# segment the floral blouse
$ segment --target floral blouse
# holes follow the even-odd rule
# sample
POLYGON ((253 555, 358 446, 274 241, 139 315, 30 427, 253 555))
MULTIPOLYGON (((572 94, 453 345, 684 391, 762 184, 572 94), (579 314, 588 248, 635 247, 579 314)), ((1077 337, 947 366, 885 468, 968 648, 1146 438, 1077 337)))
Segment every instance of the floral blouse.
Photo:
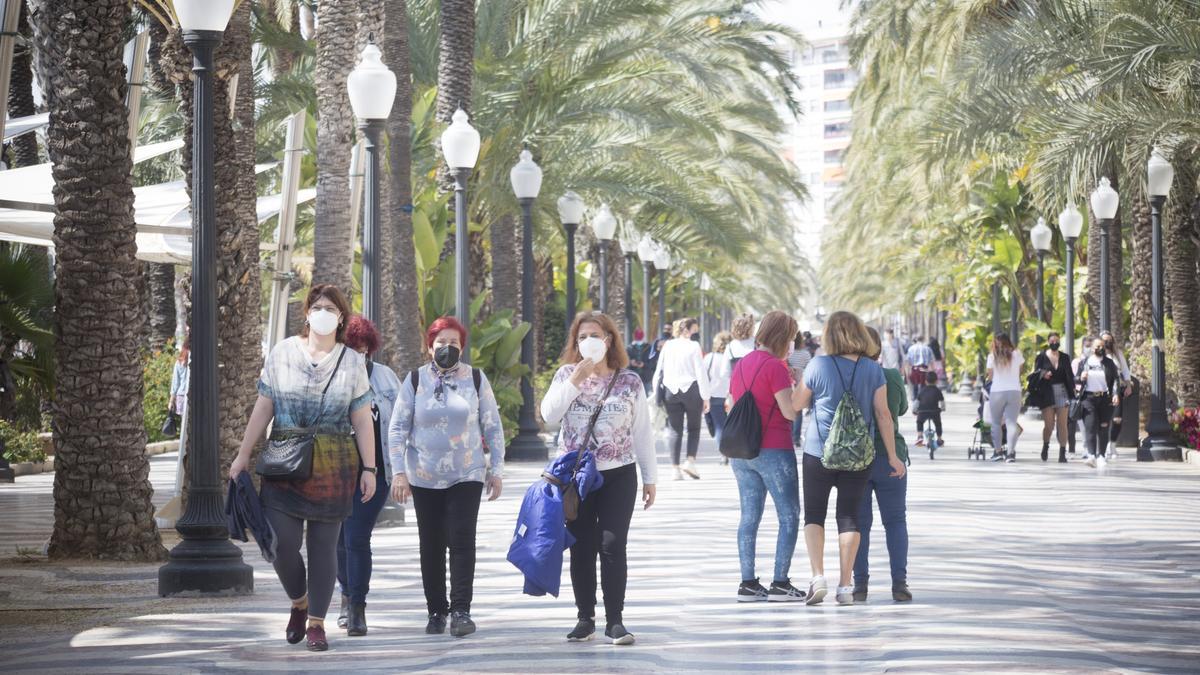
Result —
POLYGON ((465 364, 445 373, 438 373, 430 363, 418 369, 419 380, 414 394, 409 374, 403 378, 391 417, 387 445, 394 473, 405 473, 411 486, 441 490, 463 482, 484 482, 488 475, 501 477, 504 457, 504 436, 497 402, 487 377, 482 372, 478 394, 475 389, 471 367, 465 364), (491 467, 489 472, 484 447, 490 452, 491 467))
MULTIPOLYGON (((637 462, 640 468, 643 484, 656 484, 656 445, 649 417, 650 413, 642 381, 636 373, 626 369, 619 373, 597 421, 594 433, 597 468, 602 471, 618 468, 637 462)), ((612 375, 588 377, 579 388, 569 381, 576 365, 568 364, 559 368, 541 404, 542 417, 550 424, 561 420, 558 455, 579 449, 584 442, 588 424, 612 375)))

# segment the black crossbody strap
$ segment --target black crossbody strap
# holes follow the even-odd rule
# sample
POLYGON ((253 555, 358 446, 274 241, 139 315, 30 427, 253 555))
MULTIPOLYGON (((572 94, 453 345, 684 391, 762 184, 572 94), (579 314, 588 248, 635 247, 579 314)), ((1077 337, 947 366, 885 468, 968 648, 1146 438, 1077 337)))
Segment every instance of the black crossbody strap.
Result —
POLYGON ((618 370, 613 373, 599 402, 589 421, 582 447, 578 450, 576 462, 572 473, 577 472, 582 462, 583 457, 589 447, 594 434, 595 426, 602 411, 606 401, 611 392, 620 373, 618 370))
POLYGON ((336 374, 345 355, 346 348, 343 344, 341 351, 322 393, 317 418, 307 428, 315 427, 317 423, 324 415, 324 406, 327 392, 336 374))

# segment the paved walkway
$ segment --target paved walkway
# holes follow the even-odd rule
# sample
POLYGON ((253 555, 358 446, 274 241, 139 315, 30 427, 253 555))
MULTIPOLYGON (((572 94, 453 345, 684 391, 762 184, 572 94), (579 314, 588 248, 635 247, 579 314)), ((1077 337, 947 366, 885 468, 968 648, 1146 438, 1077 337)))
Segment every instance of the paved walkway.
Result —
MULTIPOLYGON (((882 534, 876 534, 875 594, 865 606, 739 605, 732 600, 739 579, 735 538, 738 504, 735 482, 706 440, 699 481, 673 482, 665 470, 657 507, 636 514, 631 534, 627 625, 639 638, 635 647, 617 648, 604 643, 568 644, 562 639, 575 620, 568 584, 559 599, 521 596, 521 578, 504 558, 522 493, 541 467, 514 467, 502 499, 481 508, 474 615, 481 632, 464 640, 425 635, 415 526, 379 530, 375 536, 376 567, 368 609, 370 636, 349 639, 331 630, 331 652, 313 655, 281 639, 288 603, 272 572, 252 544, 243 549, 256 570, 256 595, 232 599, 158 599, 154 565, 52 564, 35 556, 13 557, 17 546, 40 546, 47 536, 52 512, 49 476, 30 476, 0 490, 5 526, 0 535, 0 627, 5 635, 0 660, 4 672, 190 672, 211 670, 385 672, 417 670, 487 672, 702 672, 820 670, 842 672, 1199 672, 1200 656, 1200 544, 1197 540, 1200 470, 1181 464, 1136 465, 1130 452, 1102 473, 1079 464, 1044 464, 1034 458, 1038 440, 1030 432, 1013 466, 966 460, 973 413, 966 400, 952 397, 945 448, 935 462, 916 452, 910 474, 909 521, 912 537, 909 571, 916 602, 901 606, 890 601, 882 534)), ((769 577, 775 525, 769 509, 759 539, 760 574, 769 577)), ((154 483, 164 490, 173 478, 173 455, 152 458, 154 483)), ((799 585, 809 575, 801 540, 791 572, 799 585)), ((831 534, 826 563, 833 570, 835 545, 831 534)), ((913 417, 901 420, 911 439, 913 417)))

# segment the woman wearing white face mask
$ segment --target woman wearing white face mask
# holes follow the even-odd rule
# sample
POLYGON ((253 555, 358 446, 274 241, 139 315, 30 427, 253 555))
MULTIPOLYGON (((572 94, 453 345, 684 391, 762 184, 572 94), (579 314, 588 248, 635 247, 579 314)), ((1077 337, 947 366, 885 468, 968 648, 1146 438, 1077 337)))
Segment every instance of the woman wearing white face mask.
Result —
POLYGON ((234 480, 247 469, 252 449, 273 420, 271 440, 278 441, 314 433, 310 476, 289 478, 263 478, 261 496, 265 514, 275 532, 278 546, 274 567, 293 605, 285 636, 292 645, 306 638, 309 651, 325 651, 328 647, 323 623, 333 592, 337 569, 337 542, 342 523, 350 513, 357 483, 365 503, 373 497, 376 486, 375 442, 370 405, 372 398, 364 356, 343 345, 350 306, 343 293, 331 284, 313 286, 304 304, 307 321, 302 333, 277 344, 266 358, 258 384, 259 395, 229 475, 234 480), (300 554, 301 540, 307 538, 307 567, 300 554))
POLYGON ((643 506, 648 509, 654 502, 656 491, 655 445, 645 393, 639 376, 628 368, 628 358, 618 330, 611 318, 599 312, 579 314, 572 324, 562 358, 563 362, 541 404, 542 417, 550 424, 561 420, 558 455, 590 447, 603 480, 601 487, 587 494, 579 507, 577 519, 567 525, 576 542, 571 548, 570 572, 579 621, 567 637, 569 641, 590 641, 595 635, 596 581, 596 560, 599 555, 606 616, 606 635, 614 644, 631 645, 635 639, 622 624, 627 575, 626 544, 637 495, 637 465, 641 468, 643 506), (589 424, 599 409, 589 442, 589 424))

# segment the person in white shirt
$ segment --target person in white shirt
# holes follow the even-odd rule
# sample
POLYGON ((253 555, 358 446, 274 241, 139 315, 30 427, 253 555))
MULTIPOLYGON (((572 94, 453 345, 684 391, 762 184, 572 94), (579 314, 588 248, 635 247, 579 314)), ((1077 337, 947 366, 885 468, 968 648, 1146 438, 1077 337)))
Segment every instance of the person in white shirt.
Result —
POLYGON ((1022 354, 1015 348, 1008 334, 998 333, 993 338, 991 351, 986 362, 986 376, 991 382, 989 395, 992 444, 995 451, 992 457, 993 461, 1005 460, 1010 463, 1015 462, 1015 450, 1020 431, 1018 423, 1022 397, 1021 368, 1024 362, 1022 354), (1001 424, 1006 425, 1008 445, 1005 454, 1001 441, 1002 437, 1001 424))
POLYGON ((697 319, 684 317, 676 321, 673 327, 673 338, 664 344, 659 355, 654 378, 654 391, 659 392, 668 417, 669 440, 676 480, 682 480, 684 473, 697 480, 700 476, 694 464, 699 445, 702 415, 709 410, 710 387, 703 361, 701 346, 690 338, 699 327, 697 319), (687 436, 687 465, 681 469, 680 460, 686 418, 687 436))
POLYGON ((725 402, 729 392, 731 372, 725 353, 732 339, 732 335, 727 331, 722 331, 714 337, 711 352, 704 356, 705 373, 710 383, 709 413, 712 423, 713 435, 719 448, 721 436, 726 418, 725 402))
POLYGON ((1109 459, 1116 459, 1116 442, 1121 432, 1123 419, 1122 414, 1124 399, 1132 394, 1132 375, 1127 361, 1122 352, 1116 345, 1114 335, 1109 331, 1102 331, 1101 336, 1108 356, 1117 368, 1119 377, 1118 390, 1118 401, 1115 405, 1110 431, 1110 446, 1108 455, 1109 459))
POLYGON ((1109 430, 1119 398, 1120 371, 1118 365, 1110 358, 1102 338, 1096 338, 1093 342, 1091 352, 1081 359, 1076 368, 1075 375, 1087 413, 1083 419, 1087 449, 1085 457, 1088 466, 1102 467, 1107 463, 1106 454, 1110 438, 1109 430))
POLYGON ((881 349, 881 364, 886 369, 892 369, 901 370, 902 362, 902 352, 893 329, 886 329, 885 335, 881 349))

